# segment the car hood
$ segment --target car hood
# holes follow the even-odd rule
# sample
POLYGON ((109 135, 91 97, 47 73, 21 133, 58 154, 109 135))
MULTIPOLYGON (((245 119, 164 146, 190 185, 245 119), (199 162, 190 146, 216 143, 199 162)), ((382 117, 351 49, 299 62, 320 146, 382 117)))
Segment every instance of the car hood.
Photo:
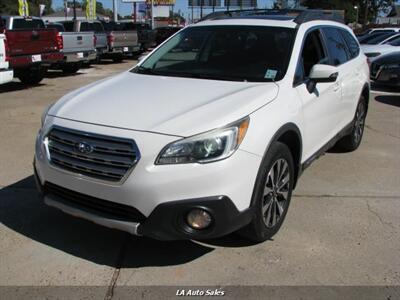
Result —
POLYGON ((382 65, 387 64, 399 64, 400 62, 400 48, 399 51, 395 52, 392 52, 388 54, 380 56, 380 57, 375 60, 375 63, 382 65))
POLYGON ((276 83, 257 83, 224 81, 145 75, 126 72, 79 89, 63 97, 50 109, 48 114, 52 116, 71 120, 134 130, 148 131, 179 136, 188 136, 223 126, 244 117, 275 99, 278 93, 279 88, 276 83))

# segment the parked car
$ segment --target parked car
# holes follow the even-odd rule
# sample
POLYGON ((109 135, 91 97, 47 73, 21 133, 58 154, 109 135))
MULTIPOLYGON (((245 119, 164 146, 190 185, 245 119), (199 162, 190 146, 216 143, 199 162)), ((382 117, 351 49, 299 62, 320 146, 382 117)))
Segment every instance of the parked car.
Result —
POLYGON ((171 36, 183 28, 181 27, 159 27, 155 29, 156 33, 155 36, 156 34, 155 40, 156 38, 156 45, 159 45, 171 36))
POLYGON ((239 230, 244 236, 259 242, 271 238, 280 228, 287 213, 293 190, 301 173, 316 159, 333 145, 347 151, 355 151, 361 143, 368 107, 370 83, 367 59, 350 29, 342 23, 326 20, 328 16, 312 11, 280 17, 263 10, 227 13, 224 18, 211 19, 186 27, 155 50, 131 70, 79 89, 63 97, 43 113, 42 126, 37 137, 34 171, 38 187, 46 204, 78 217, 109 227, 162 240, 215 238, 239 230))
POLYGON ((7 40, 8 48, 7 52, 9 64, 14 70, 14 75, 24 83, 29 84, 37 84, 43 79, 47 68, 52 64, 63 60, 63 54, 59 52, 62 47, 62 41, 57 34, 56 30, 47 28, 42 19, 34 17, 2 16, 1 18, 0 31, 4 32, 7 40))
POLYGON ((396 35, 398 33, 375 33, 358 39, 360 44, 376 45, 377 44, 383 43, 387 40, 396 35))
POLYGON ((0 34, 0 84, 3 84, 12 81, 13 77, 13 70, 9 68, 8 58, 7 55, 7 49, 8 47, 6 39, 4 34, 0 34))
POLYGON ((135 23, 131 21, 127 21, 121 20, 119 24, 123 24, 124 30, 132 31, 137 31, 138 39, 138 43, 140 47, 140 52, 146 51, 150 48, 157 46, 155 40, 156 30, 151 29, 150 25, 146 23, 135 23))
POLYGON ((108 49, 110 50, 101 57, 107 58, 111 58, 115 62, 119 62, 123 60, 124 55, 131 54, 135 53, 140 51, 140 45, 138 39, 138 30, 128 30, 127 23, 123 23, 111 21, 110 22, 102 21, 102 23, 107 33, 108 49))
POLYGON ((374 61, 371 66, 371 79, 376 83, 382 85, 394 87, 400 87, 400 49, 397 50, 399 51, 384 55, 383 55, 374 61))
POLYGON ((372 61, 378 58, 382 55, 383 55, 394 52, 400 51, 400 35, 392 39, 388 42, 382 45, 362 45, 361 47, 366 56, 372 61))
POLYGON ((52 65, 51 68, 61 69, 65 73, 76 73, 81 67, 83 63, 87 63, 96 59, 97 54, 96 53, 95 43, 96 43, 94 32, 66 32, 64 26, 60 23, 51 23, 47 24, 47 28, 53 28, 57 30, 58 34, 62 41, 62 46, 60 50, 64 55, 63 61, 52 65))
POLYGON ((95 39, 96 51, 97 55, 96 60, 99 60, 102 55, 108 52, 108 48, 107 35, 101 22, 99 21, 89 21, 78 20, 74 21, 64 21, 60 22, 64 27, 67 32, 95 32, 95 39))

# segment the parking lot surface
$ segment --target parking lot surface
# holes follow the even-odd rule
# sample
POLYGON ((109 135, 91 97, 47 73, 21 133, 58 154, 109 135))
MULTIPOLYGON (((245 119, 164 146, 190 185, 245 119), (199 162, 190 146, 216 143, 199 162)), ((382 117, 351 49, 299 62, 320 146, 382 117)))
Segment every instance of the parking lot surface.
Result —
POLYGON ((71 217, 44 205, 37 196, 32 175, 32 163, 35 136, 40 126, 41 112, 49 105, 69 91, 127 69, 136 62, 131 60, 120 64, 103 63, 81 71, 74 76, 66 76, 54 71, 38 86, 27 88, 17 81, 0 86, 0 285, 17 286, 101 286, 100 294, 110 296, 124 286, 172 285, 176 286, 195 285, 306 285, 387 286, 400 285, 400 94, 388 91, 372 92, 364 137, 361 147, 353 153, 328 153, 314 163, 301 177, 283 227, 274 239, 260 244, 252 244, 233 234, 224 238, 203 242, 187 241, 163 242, 137 237, 98 226, 86 221, 71 217))

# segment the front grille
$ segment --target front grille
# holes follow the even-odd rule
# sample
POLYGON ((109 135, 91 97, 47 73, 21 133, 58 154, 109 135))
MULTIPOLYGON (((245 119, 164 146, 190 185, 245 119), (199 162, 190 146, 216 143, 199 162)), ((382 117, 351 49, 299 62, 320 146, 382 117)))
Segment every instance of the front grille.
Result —
POLYGON ((60 198, 62 202, 68 205, 77 207, 81 209, 84 208, 101 215, 106 215, 106 217, 111 217, 118 220, 128 221, 141 223, 147 218, 135 208, 130 206, 109 201, 90 196, 70 190, 54 184, 46 182, 43 189, 44 193, 48 195, 54 195, 60 198))
POLYGON ((140 153, 134 141, 129 139, 117 138, 73 130, 57 127, 53 127, 47 136, 47 146, 50 158, 50 163, 59 168, 72 172, 90 177, 102 180, 117 182, 121 181, 124 177, 134 166, 140 158, 140 153))

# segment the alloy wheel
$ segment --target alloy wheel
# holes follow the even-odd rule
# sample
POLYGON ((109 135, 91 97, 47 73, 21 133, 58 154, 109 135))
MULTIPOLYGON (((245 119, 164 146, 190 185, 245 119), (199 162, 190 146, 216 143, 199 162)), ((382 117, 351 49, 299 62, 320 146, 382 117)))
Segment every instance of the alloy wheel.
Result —
POLYGON ((284 159, 282 158, 275 161, 268 173, 263 195, 262 204, 262 212, 263 220, 266 226, 270 228, 274 227, 279 221, 283 215, 286 208, 289 194, 290 186, 290 176, 289 163, 284 159))

